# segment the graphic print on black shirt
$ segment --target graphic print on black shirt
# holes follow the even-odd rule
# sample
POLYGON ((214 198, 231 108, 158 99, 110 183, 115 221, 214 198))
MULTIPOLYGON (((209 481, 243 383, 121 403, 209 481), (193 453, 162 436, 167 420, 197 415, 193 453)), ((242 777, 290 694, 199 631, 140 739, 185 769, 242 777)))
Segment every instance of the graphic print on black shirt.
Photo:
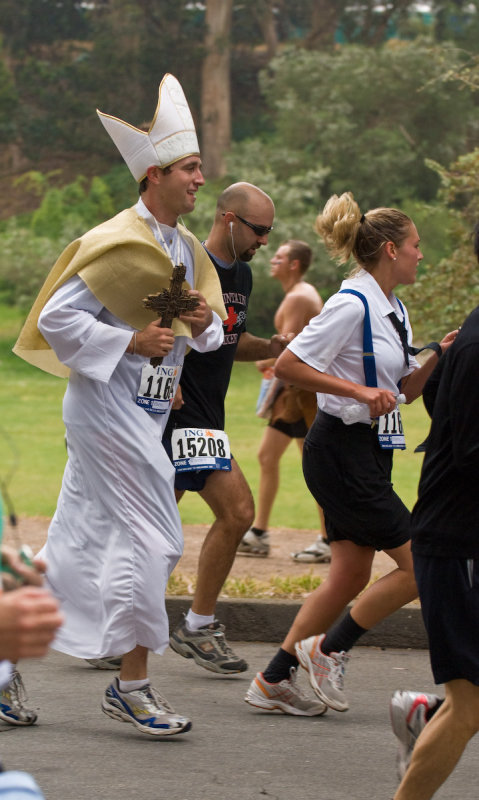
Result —
POLYGON ((171 412, 165 436, 169 438, 172 427, 186 427, 191 426, 223 430, 225 423, 224 401, 228 387, 239 337, 246 329, 246 320, 248 304, 252 288, 252 274, 250 266, 244 262, 237 262, 231 267, 224 267, 207 251, 209 256, 217 271, 220 280, 227 317, 223 322, 224 343, 218 350, 204 353, 191 350, 185 358, 180 384, 182 389, 184 404, 180 410, 171 412))

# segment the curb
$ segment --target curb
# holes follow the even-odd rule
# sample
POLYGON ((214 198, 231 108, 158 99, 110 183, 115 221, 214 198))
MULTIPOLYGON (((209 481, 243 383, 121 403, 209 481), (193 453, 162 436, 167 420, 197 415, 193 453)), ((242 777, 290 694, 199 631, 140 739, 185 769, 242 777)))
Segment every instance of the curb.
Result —
MULTIPOLYGON (((225 625, 228 640, 233 641, 281 643, 302 603, 295 601, 244 600, 232 598, 227 600, 219 600, 216 609, 217 618, 225 625)), ((405 606, 391 615, 361 637, 361 646, 403 649, 428 649, 428 642, 420 608, 413 606, 405 606)), ((191 597, 166 597, 166 608, 170 623, 170 628, 174 629, 182 620, 182 615, 187 613, 192 601, 191 597)))

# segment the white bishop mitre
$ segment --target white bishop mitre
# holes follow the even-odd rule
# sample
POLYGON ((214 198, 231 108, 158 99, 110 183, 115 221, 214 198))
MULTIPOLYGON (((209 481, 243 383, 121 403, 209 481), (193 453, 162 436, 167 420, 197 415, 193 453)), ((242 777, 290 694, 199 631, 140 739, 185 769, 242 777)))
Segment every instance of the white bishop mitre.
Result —
POLYGON ((97 108, 97 114, 122 156, 136 181, 141 181, 146 175, 148 167, 153 166, 165 167, 186 156, 199 154, 199 146, 192 116, 182 88, 178 80, 172 74, 165 74, 159 88, 159 99, 153 120, 148 131, 143 131, 115 117, 102 113, 97 108))

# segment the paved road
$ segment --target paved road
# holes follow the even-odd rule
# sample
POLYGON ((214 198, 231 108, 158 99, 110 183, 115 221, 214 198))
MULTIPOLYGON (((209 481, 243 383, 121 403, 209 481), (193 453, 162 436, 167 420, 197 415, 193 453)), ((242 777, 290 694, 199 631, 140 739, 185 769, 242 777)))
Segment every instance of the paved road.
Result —
MULTIPOLYGON (((170 651, 152 659, 152 675, 157 686, 180 712, 193 718, 192 732, 159 742, 103 715, 99 708, 102 692, 112 673, 97 671, 74 659, 54 652, 41 662, 25 662, 21 668, 33 707, 39 707, 39 723, 31 728, 1 727, 0 753, 7 769, 30 769, 49 800, 138 800, 292 800, 391 800, 395 787, 395 740, 389 727, 388 698, 395 688, 412 688, 434 691, 425 650, 384 650, 367 647, 356 648, 345 678, 352 709, 343 714, 332 712, 321 718, 297 718, 255 711, 241 700, 255 671, 262 668, 277 646, 269 644, 237 643, 234 648, 251 663, 248 674, 227 678, 211 674, 170 651)), ((474 740, 451 780, 436 796, 437 800, 460 800, 477 797, 478 747, 474 740)))

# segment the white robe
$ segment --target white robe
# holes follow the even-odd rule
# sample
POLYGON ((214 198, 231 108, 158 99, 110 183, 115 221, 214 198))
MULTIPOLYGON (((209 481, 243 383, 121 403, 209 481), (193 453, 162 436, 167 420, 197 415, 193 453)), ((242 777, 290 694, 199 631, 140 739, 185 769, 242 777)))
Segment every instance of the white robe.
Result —
MULTIPOLYGON (((67 433, 68 458, 56 511, 41 556, 47 563, 47 584, 60 602, 66 619, 53 644, 53 648, 80 658, 121 655, 140 645, 160 654, 167 648, 169 632, 165 604, 166 583, 183 550, 182 528, 174 494, 174 470, 160 440, 169 414, 151 414, 135 403, 144 357, 125 354, 133 330, 103 307, 77 275, 66 282, 47 303, 40 316, 38 327, 61 361, 72 369, 63 404, 63 416, 67 433)), ((200 351, 217 349, 223 342, 221 319, 215 313, 212 325, 196 339, 178 336, 172 351, 162 363, 182 365, 187 344, 200 351)))

